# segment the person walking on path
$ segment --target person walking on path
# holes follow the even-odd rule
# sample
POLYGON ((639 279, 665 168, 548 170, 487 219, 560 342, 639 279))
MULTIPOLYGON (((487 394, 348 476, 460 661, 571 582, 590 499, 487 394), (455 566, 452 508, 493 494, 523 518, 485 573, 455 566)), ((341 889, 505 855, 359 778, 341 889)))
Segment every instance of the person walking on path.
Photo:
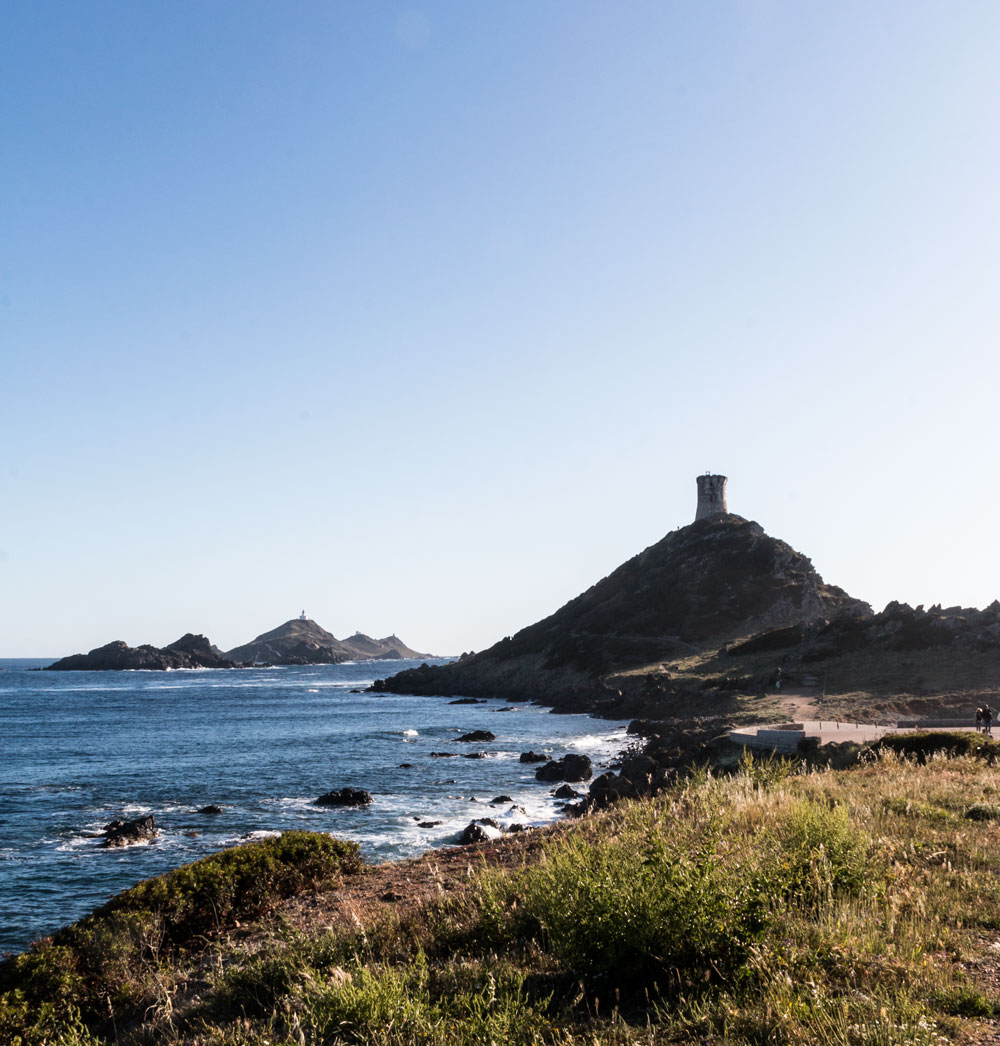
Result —
POLYGON ((983 732, 987 734, 991 734, 991 729, 993 713, 991 707, 987 704, 983 706, 983 732))

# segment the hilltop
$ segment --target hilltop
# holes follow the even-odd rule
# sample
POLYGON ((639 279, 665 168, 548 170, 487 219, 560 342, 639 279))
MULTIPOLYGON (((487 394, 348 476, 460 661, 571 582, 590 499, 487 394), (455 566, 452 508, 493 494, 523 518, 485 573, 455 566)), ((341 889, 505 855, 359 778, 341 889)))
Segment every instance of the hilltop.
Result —
POLYGON ((433 656, 412 650, 394 634, 381 640, 359 633, 347 639, 340 640, 309 618, 296 618, 285 622, 274 629, 258 636, 248 643, 226 652, 224 656, 238 663, 267 663, 287 665, 328 663, 333 664, 351 660, 397 659, 411 658, 418 659, 433 656))
POLYGON ((476 654, 465 654, 454 664, 408 671, 376 683, 376 689, 423 694, 498 696, 510 699, 537 699, 562 706, 588 708, 613 698, 618 688, 609 682, 623 673, 687 657, 750 634, 840 618, 854 620, 870 617, 873 608, 823 580, 809 559, 753 522, 734 514, 717 514, 676 530, 631 559, 550 616, 476 654))

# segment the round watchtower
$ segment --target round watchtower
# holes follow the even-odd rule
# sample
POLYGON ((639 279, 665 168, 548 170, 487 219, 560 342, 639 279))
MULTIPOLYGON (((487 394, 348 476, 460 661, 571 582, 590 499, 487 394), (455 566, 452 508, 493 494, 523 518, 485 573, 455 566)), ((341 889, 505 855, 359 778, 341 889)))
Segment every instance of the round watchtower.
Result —
POLYGON ((698 500, 697 500, 696 521, 714 516, 727 514, 726 495, 727 476, 706 473, 697 477, 698 500))

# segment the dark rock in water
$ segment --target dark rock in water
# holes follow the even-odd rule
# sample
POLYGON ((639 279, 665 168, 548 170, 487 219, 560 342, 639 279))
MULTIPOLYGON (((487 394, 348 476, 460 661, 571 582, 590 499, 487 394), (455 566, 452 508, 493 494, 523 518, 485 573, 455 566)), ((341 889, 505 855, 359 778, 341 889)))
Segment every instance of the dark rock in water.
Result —
POLYGON ((467 697, 450 700, 448 703, 454 705, 469 705, 482 703, 486 703, 485 699, 467 697))
POLYGON ((105 836, 102 846, 107 847, 120 847, 150 840, 158 835, 158 830, 153 816, 149 815, 128 821, 116 820, 111 822, 104 827, 105 836))
POLYGON ((549 761, 549 756, 531 751, 520 753, 519 762, 524 763, 541 763, 549 761))
POLYGON ((515 711, 514 706, 508 706, 493 710, 496 712, 511 712, 515 711))
POLYGON ((237 665, 231 660, 218 655, 206 636, 189 634, 161 649, 147 644, 134 648, 119 640, 94 649, 87 654, 78 654, 63 658, 46 667, 46 670, 68 671, 149 670, 163 670, 185 668, 233 668, 237 665))
POLYGON ((528 826, 524 824, 520 823, 512 823, 507 829, 507 833, 517 833, 521 832, 526 831, 528 826))
POLYGON ((475 743, 489 742, 495 740, 495 736, 492 732, 485 730, 474 730, 455 739, 459 742, 477 742, 475 743))
POLYGON ((495 805, 503 803, 508 803, 513 802, 512 796, 504 795, 499 795, 494 798, 490 801, 490 805, 495 805))
POLYGON ((439 820, 434 820, 430 821, 423 821, 419 822, 418 827, 425 828, 431 828, 436 827, 442 824, 443 822, 439 820))
POLYGON ((467 845, 475 843, 489 841, 491 837, 482 826, 475 822, 471 822, 463 831, 459 838, 459 845, 467 845))
POLYGON ((449 752, 431 752, 430 757, 434 758, 438 758, 457 757, 459 753, 449 752))
POLYGON ((408 769, 413 767, 413 764, 409 763, 403 763, 399 764, 398 768, 404 769, 408 769))
POLYGON ((577 782, 586 780, 591 777, 591 761, 588 756, 576 754, 568 754, 561 759, 548 762, 536 770, 536 779, 540 781, 562 781, 577 782))
POLYGON ((469 759, 478 759, 487 758, 488 753, 484 752, 476 752, 472 753, 465 753, 463 757, 469 759))
POLYGON ((197 811, 199 814, 214 815, 221 814, 223 811, 219 805, 215 804, 210 804, 201 808, 197 811))
POLYGON ((568 784, 564 784, 554 792, 554 797, 558 799, 576 799, 581 798, 581 793, 577 792, 568 784))
POLYGON ((373 799, 370 793, 364 789, 343 788, 323 794, 314 801, 314 805, 329 806, 361 806, 373 803, 373 799))
POLYGON ((499 831, 501 828, 500 824, 495 819, 488 817, 477 819, 477 823, 484 826, 492 828, 499 831))

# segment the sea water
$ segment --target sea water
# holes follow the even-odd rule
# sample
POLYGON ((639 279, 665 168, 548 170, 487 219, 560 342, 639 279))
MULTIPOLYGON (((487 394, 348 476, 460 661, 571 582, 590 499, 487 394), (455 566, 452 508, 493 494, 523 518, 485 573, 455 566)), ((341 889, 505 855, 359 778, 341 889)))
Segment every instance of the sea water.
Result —
POLYGON ((22 950, 34 939, 76 919, 136 882, 248 839, 292 829, 322 831, 359 842, 368 861, 387 861, 456 843, 458 834, 473 818, 492 817, 502 825, 543 823, 560 815, 553 787, 535 781, 535 766, 519 762, 519 753, 531 749, 555 756, 579 751, 605 769, 625 745, 624 725, 577 715, 551 715, 546 708, 527 703, 452 704, 447 698, 352 692, 419 662, 389 661, 262 669, 143 672, 31 672, 49 661, 0 660, 0 953, 22 950), (101 848, 101 830, 110 820, 153 815, 161 832, 153 842, 117 849, 101 848), (374 804, 360 808, 319 807, 313 802, 321 793, 344 787, 364 788, 373 794, 374 804), (496 741, 470 744, 456 741, 463 732, 491 730, 496 741), (197 812, 210 803, 222 807, 221 815, 197 812), (490 804, 500 794, 512 800, 490 804), (462 757, 484 751, 485 758, 462 757))

